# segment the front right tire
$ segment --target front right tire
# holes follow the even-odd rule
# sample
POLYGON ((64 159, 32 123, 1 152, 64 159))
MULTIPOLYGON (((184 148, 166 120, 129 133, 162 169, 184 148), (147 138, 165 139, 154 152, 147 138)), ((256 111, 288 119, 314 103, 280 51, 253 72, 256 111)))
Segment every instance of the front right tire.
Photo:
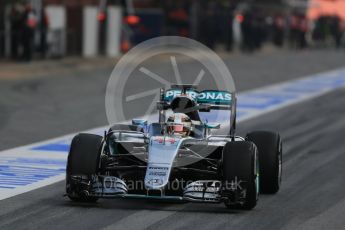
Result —
POLYGON ((73 183, 71 178, 73 175, 80 176, 91 179, 91 176, 97 173, 99 165, 100 152, 102 145, 102 137, 98 135, 88 134, 78 134, 73 138, 70 149, 67 162, 66 173, 66 191, 67 195, 71 200, 81 202, 97 202, 98 198, 89 196, 83 193, 79 187, 73 183))

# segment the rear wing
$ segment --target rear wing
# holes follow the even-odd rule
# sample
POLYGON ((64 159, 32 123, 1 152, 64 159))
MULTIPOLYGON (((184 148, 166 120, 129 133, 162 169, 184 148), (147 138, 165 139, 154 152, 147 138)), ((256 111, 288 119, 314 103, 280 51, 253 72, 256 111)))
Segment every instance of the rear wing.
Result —
POLYGON ((177 97, 186 96, 193 100, 200 108, 200 110, 231 110, 235 98, 234 94, 227 91, 211 90, 198 91, 193 88, 188 88, 183 89, 175 87, 168 90, 164 91, 163 95, 161 95, 161 101, 169 104, 177 97))

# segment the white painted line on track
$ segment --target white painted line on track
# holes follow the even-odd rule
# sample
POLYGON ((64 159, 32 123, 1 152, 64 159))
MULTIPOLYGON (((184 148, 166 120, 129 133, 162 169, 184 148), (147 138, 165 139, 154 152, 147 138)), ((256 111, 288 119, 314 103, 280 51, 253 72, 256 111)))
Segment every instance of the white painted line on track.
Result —
MULTIPOLYGON (((69 134, 60 137, 0 152, 0 200, 2 200, 29 191, 63 180, 65 176, 65 166, 69 148, 69 143, 75 134, 69 134)), ((317 74, 294 80, 263 87, 248 91, 238 94, 238 123, 255 117, 320 96, 334 90, 345 87, 345 68, 317 74)), ((84 131, 93 133, 102 134, 107 127, 101 127, 84 131)), ((227 115, 220 119, 227 119, 227 115)))

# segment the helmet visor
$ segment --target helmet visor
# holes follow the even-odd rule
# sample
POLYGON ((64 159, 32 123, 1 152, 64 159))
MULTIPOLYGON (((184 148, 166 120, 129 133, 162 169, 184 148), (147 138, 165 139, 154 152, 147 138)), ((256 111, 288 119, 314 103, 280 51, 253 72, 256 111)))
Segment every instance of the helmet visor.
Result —
POLYGON ((183 129, 184 125, 182 124, 173 124, 172 126, 172 130, 175 132, 183 132, 183 129))

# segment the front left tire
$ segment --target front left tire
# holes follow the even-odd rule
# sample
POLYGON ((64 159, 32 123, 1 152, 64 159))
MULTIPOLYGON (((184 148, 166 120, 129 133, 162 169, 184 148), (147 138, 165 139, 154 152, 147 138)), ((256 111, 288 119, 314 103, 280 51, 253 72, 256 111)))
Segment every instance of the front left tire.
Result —
POLYGON ((222 170, 223 172, 223 182, 226 186, 235 182, 236 186, 241 186, 240 191, 244 189, 246 194, 244 202, 240 204, 238 203, 233 204, 230 202, 225 202, 225 205, 229 208, 249 210, 253 209, 256 205, 258 200, 259 191, 258 190, 258 167, 257 148, 253 142, 247 141, 237 141, 235 142, 229 142, 224 146, 223 153, 223 158, 222 162, 223 166, 222 170))
POLYGON ((253 142, 257 146, 259 155, 260 175, 260 193, 267 194, 274 194, 278 192, 280 188, 282 179, 282 142, 279 134, 277 133, 266 131, 256 131, 250 133, 246 135, 246 140, 253 142))

